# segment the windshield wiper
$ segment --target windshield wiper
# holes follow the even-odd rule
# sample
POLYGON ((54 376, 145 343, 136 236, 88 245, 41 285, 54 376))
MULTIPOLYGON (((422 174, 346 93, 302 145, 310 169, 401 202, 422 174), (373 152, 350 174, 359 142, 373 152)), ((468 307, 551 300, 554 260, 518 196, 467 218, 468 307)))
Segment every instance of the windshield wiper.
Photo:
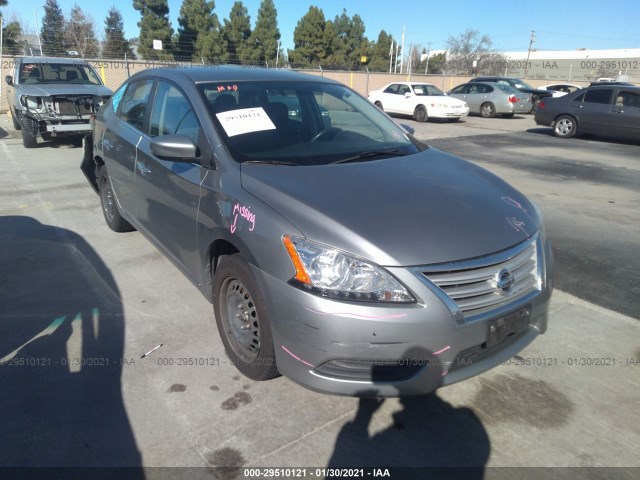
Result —
POLYGON ((402 156, 407 155, 406 153, 402 153, 398 148, 393 148, 389 149, 379 150, 360 152, 362 153, 345 158, 330 163, 335 164, 345 163, 367 159, 377 157, 402 156))
POLYGON ((247 164, 270 165, 277 165, 296 166, 300 166, 300 164, 292 162, 287 161, 275 160, 249 160, 249 161, 242 162, 247 164))

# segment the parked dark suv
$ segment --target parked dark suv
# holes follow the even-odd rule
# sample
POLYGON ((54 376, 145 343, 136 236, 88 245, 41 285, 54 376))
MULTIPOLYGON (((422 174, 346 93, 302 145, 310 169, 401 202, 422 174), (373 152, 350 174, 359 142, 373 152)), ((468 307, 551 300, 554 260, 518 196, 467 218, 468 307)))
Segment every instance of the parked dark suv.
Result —
POLYGON ((535 88, 530 85, 526 82, 518 78, 514 78, 495 76, 484 76, 482 77, 477 77, 470 80, 470 82, 491 82, 507 84, 524 93, 528 93, 532 95, 532 108, 531 112, 535 111, 539 102, 542 98, 552 97, 553 93, 549 91, 535 88))
POLYGON ((14 128, 22 131, 23 145, 27 148, 36 147, 38 136, 46 140, 53 135, 83 134, 90 131, 90 118, 113 92, 104 86, 99 76, 87 62, 82 60, 41 57, 25 57, 17 59, 12 75, 8 75, 5 79, 9 87, 7 94, 14 128))

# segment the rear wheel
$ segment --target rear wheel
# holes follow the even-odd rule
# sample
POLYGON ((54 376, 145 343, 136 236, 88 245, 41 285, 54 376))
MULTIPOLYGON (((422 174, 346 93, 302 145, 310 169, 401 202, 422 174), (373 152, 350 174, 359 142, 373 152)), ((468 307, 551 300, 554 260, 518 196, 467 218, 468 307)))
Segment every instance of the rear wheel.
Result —
POLYGON ((483 104, 482 103, 480 110, 481 116, 484 118, 491 118, 495 117, 496 113, 496 111, 495 107, 492 103, 488 102, 483 104))
POLYGON ((414 117, 417 122, 427 122, 428 120, 428 114, 426 108, 422 105, 418 105, 420 106, 417 106, 414 112, 414 117))
POLYGON ((562 115, 556 119, 553 129, 554 135, 561 138, 570 138, 575 136, 578 128, 576 120, 572 117, 567 115, 562 115))
POLYGON ((105 166, 99 169, 98 178, 98 182, 103 215, 108 226, 115 232, 126 232, 134 230, 130 223, 122 217, 117 206, 117 204, 105 166))
POLYGON ((274 346, 266 304, 248 264, 239 253, 222 258, 216 270, 213 283, 213 303, 217 326, 227 354, 235 367, 243 374, 253 380, 259 381, 271 379, 278 375, 274 346))
POLYGON ((37 122, 26 116, 22 116, 21 121, 21 125, 23 145, 26 148, 35 148, 37 145, 37 135, 33 132, 37 131, 37 122))

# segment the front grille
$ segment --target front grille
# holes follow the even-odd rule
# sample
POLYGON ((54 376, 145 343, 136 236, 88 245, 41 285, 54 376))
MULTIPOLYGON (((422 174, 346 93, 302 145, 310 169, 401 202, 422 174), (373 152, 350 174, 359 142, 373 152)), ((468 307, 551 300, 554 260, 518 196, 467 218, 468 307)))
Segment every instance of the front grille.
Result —
POLYGON ((92 109, 91 105, 87 99, 82 99, 76 102, 66 99, 56 99, 57 106, 57 110, 60 115, 74 115, 78 114, 84 115, 92 113, 92 109))
POLYGON ((536 237, 525 243, 503 252, 471 261, 445 264, 421 269, 421 274, 438 287, 458 306, 465 319, 506 305, 540 288, 540 280, 538 251, 536 237))

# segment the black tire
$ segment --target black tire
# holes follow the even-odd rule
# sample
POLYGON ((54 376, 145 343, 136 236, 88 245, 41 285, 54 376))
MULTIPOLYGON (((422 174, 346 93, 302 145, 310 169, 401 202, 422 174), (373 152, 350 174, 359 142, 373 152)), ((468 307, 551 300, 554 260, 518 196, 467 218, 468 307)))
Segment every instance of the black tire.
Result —
POLYGON ((414 119, 418 122, 427 122, 428 120, 428 114, 427 109, 422 105, 418 105, 420 106, 417 106, 414 112, 414 119))
POLYGON ((261 292, 248 264, 240 254, 234 254, 222 258, 216 270, 213 282, 213 300, 214 312, 219 332, 227 354, 232 364, 245 376, 253 380, 260 381, 268 380, 279 375, 276 362, 273 338, 270 328, 269 313, 261 292))
POLYGON ((490 102, 485 102, 487 103, 482 104, 480 108, 480 113, 483 118, 494 118, 496 114, 496 109, 494 105, 490 102))
POLYGON ((35 121, 27 117, 22 116, 21 121, 22 125, 21 125, 23 145, 26 148, 35 148, 37 145, 37 137, 33 132, 36 128, 35 121))
POLYGON ((568 115, 562 115, 556 119, 553 128, 553 132, 555 136, 562 138, 570 138, 574 137, 577 133, 578 129, 577 121, 572 117, 568 115))
POLYGON ((374 105, 380 109, 380 110, 384 111, 384 109, 382 103, 380 101, 376 101, 375 103, 374 101, 374 105))
POLYGON ((20 131, 22 127, 20 120, 20 116, 18 112, 10 109, 14 130, 20 131))
POLYGON ((101 167, 98 173, 98 183, 103 214, 106 222, 110 229, 116 232, 124 232, 133 231, 134 229, 129 222, 122 217, 118 209, 116 200, 114 196, 111 184, 105 167, 101 167))

